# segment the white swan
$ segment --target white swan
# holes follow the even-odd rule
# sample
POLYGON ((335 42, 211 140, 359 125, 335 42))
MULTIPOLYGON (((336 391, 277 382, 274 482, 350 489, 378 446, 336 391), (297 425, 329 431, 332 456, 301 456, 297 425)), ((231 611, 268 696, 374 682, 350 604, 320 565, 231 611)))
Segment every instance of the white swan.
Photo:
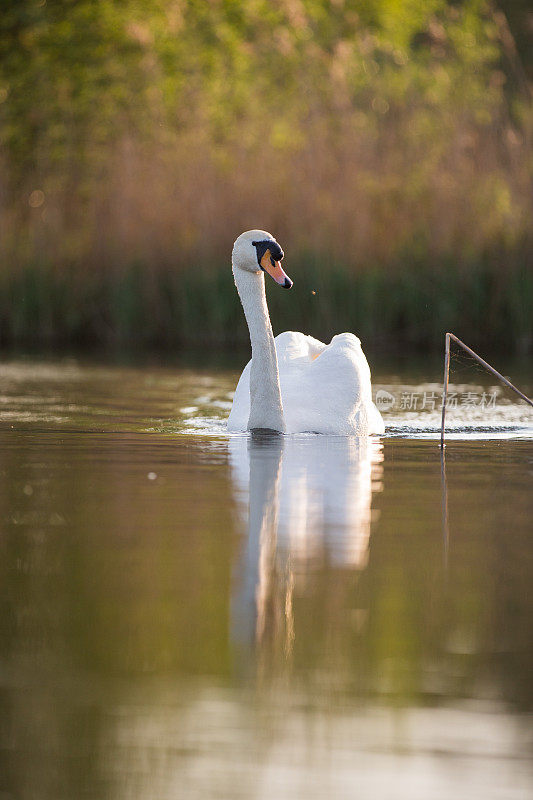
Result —
POLYGON ((336 334, 328 345, 302 333, 285 332, 274 338, 266 301, 263 272, 268 272, 283 288, 291 288, 292 282, 281 267, 283 251, 272 235, 263 230, 251 230, 240 235, 233 245, 232 265, 235 282, 244 310, 250 334, 252 358, 243 371, 237 386, 228 422, 228 431, 267 429, 284 433, 312 432, 325 434, 356 435, 378 434, 384 432, 383 420, 371 397, 370 370, 358 338, 350 333, 336 334))

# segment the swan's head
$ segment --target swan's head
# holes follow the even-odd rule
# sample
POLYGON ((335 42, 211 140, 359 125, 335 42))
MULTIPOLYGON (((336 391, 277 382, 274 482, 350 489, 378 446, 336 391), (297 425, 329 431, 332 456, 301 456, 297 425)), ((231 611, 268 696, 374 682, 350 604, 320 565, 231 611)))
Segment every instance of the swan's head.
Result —
POLYGON ((283 270, 281 262, 284 256, 283 250, 272 235, 262 230, 251 230, 243 233, 235 241, 232 254, 232 262, 234 271, 239 270, 256 273, 266 272, 280 285, 284 288, 291 288, 293 283, 283 270))

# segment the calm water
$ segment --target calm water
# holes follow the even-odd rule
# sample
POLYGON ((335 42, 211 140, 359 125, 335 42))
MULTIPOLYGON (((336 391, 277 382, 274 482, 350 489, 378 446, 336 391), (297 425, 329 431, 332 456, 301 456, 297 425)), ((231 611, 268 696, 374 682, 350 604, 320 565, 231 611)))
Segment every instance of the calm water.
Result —
MULTIPOLYGON (((111 366, 72 360, 7 360, 0 365, 0 642, 0 799, 5 800, 232 798, 524 799, 533 796, 533 414, 471 365, 454 364, 446 460, 442 463, 438 444, 441 362, 376 366, 373 382, 382 399, 387 436, 370 440, 318 436, 272 437, 227 436, 224 425, 238 371, 216 367, 111 366)), ((531 372, 517 364, 510 377, 531 394, 531 372)))

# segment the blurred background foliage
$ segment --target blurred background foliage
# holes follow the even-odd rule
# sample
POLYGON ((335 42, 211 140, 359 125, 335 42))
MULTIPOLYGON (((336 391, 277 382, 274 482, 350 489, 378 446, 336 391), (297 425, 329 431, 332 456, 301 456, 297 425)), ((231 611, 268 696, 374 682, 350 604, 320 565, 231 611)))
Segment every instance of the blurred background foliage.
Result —
POLYGON ((233 239, 244 229, 262 226, 275 234, 286 251, 287 270, 296 281, 293 293, 271 293, 276 330, 296 327, 325 337, 341 326, 378 341, 429 346, 441 342, 446 327, 476 343, 526 349, 532 346, 532 116, 530 94, 533 61, 529 35, 533 24, 527 2, 363 0, 4 0, 0 17, 0 331, 2 342, 142 343, 148 346, 246 342, 247 333, 232 283, 229 260, 233 239))

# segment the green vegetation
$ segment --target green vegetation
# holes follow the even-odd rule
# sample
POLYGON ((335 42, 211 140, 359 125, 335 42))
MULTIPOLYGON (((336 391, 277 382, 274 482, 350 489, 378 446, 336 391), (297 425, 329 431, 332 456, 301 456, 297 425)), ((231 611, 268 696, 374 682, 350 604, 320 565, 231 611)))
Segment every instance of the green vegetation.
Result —
MULTIPOLYGON (((499 9, 483 0, 412 2, 405 0, 181 0, 5 0, 0 18, 0 161, 3 177, 0 198, 0 335, 2 343, 53 341, 109 344, 134 341, 151 345, 245 341, 246 331, 231 279, 229 256, 233 239, 244 229, 261 226, 276 234, 287 254, 287 270, 297 282, 289 298, 270 292, 276 329, 299 328, 321 336, 345 326, 367 337, 433 345, 448 327, 473 342, 528 349, 533 342, 531 239, 532 117, 527 63, 517 50, 504 11, 520 32, 528 9, 521 3, 502 3, 499 9)), ((527 54, 527 43, 521 33, 517 44, 527 54)))
MULTIPOLYGON (((475 346, 526 351, 531 344, 531 302, 533 298, 533 270, 520 263, 486 262, 460 269, 451 261, 436 271, 423 264, 410 263, 410 268, 369 269, 353 274, 341 264, 320 263, 311 256, 291 265, 290 273, 296 282, 291 292, 284 292, 267 278, 268 299, 275 331, 299 329, 327 340, 342 329, 356 332, 367 345, 409 344, 421 348, 442 347, 444 330, 450 329, 475 346)), ((5 341, 33 344, 36 340, 44 343, 65 342, 80 345, 99 344, 121 346, 170 347, 215 345, 219 347, 248 343, 248 333, 227 262, 218 269, 187 271, 164 269, 151 273, 137 266, 118 272, 80 276, 73 271, 27 268, 2 279, 2 330, 5 341)))

